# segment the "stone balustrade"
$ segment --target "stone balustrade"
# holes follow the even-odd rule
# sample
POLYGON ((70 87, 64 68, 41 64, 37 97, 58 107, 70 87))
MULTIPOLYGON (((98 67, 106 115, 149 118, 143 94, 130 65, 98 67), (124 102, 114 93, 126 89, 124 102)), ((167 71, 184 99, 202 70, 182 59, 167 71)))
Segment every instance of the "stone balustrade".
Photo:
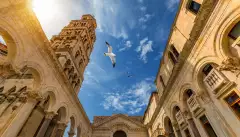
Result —
POLYGON ((175 116, 176 116, 176 119, 178 123, 180 126, 183 125, 184 121, 184 118, 181 112, 182 111, 178 111, 175 116))
POLYGON ((196 113, 197 110, 201 108, 199 103, 196 98, 196 96, 192 95, 187 101, 188 106, 190 110, 192 113, 196 113))
POLYGON ((204 78, 204 82, 206 86, 207 86, 209 90, 215 93, 216 93, 216 90, 223 86, 226 82, 227 81, 223 74, 219 71, 217 69, 213 68, 208 75, 204 78))

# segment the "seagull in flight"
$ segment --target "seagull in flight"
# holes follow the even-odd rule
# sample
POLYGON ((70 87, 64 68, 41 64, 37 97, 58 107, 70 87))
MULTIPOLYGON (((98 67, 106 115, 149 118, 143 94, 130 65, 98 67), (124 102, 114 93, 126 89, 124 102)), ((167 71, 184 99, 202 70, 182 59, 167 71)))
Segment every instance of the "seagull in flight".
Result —
POLYGON ((130 74, 130 72, 127 72, 127 77, 130 78, 134 76, 133 74, 130 74))
POLYGON ((110 59, 112 63, 113 67, 114 68, 116 64, 116 56, 113 52, 112 54, 112 46, 110 46, 110 45, 107 41, 106 44, 108 48, 108 53, 104 53, 105 56, 109 56, 110 59))

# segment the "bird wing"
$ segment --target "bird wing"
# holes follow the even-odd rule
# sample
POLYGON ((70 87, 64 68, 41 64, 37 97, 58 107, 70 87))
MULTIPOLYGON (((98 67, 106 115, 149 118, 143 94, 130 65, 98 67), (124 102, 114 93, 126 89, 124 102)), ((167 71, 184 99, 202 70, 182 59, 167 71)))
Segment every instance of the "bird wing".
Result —
POLYGON ((116 61, 116 60, 115 56, 109 56, 112 63, 113 67, 115 67, 116 61))
POLYGON ((108 47, 108 53, 112 53, 112 46, 110 46, 110 45, 107 41, 106 44, 108 47))

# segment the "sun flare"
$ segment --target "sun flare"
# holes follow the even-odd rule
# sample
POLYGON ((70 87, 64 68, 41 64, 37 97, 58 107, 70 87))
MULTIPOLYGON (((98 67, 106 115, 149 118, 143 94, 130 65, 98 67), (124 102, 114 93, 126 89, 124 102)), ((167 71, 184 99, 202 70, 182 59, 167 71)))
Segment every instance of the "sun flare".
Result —
POLYGON ((54 13, 55 13, 57 9, 55 7, 57 6, 54 6, 54 1, 56 0, 33 0, 33 9, 40 21, 44 21, 45 22, 50 19, 53 18, 54 18, 54 13))

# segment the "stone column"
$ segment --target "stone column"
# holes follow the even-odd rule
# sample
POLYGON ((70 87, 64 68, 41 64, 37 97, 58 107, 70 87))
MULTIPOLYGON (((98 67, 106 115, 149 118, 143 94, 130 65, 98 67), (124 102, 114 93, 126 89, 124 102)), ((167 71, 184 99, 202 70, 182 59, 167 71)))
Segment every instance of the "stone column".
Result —
POLYGON ((56 133, 56 137, 62 137, 67 126, 67 124, 62 122, 58 122, 56 133))
POLYGON ((52 119, 56 114, 55 112, 46 112, 45 118, 43 124, 41 126, 41 128, 40 128, 38 133, 36 137, 44 137, 45 134, 47 130, 52 119))
POLYGON ((199 132, 196 126, 192 117, 191 112, 189 112, 186 108, 183 112, 184 116, 187 121, 188 124, 190 128, 189 128, 192 132, 194 136, 195 137, 201 137, 199 132))
POLYGON ((177 137, 182 137, 181 132, 178 126, 178 124, 179 123, 175 122, 173 123, 172 124, 174 131, 176 132, 172 134, 174 134, 174 137, 175 137, 177 133, 177 137))
POLYGON ((39 94, 29 91, 32 93, 29 93, 27 101, 20 109, 16 114, 12 114, 15 115, 12 119, 7 126, 5 131, 3 131, 3 132, 0 136, 9 137, 16 137, 23 126, 27 120, 35 106, 40 98, 39 94))
POLYGON ((201 137, 199 132, 193 120, 193 118, 189 118, 187 121, 190 127, 190 128, 194 135, 194 137, 201 137))
POLYGON ((75 134, 75 132, 73 131, 69 131, 68 133, 69 137, 73 137, 75 134))

